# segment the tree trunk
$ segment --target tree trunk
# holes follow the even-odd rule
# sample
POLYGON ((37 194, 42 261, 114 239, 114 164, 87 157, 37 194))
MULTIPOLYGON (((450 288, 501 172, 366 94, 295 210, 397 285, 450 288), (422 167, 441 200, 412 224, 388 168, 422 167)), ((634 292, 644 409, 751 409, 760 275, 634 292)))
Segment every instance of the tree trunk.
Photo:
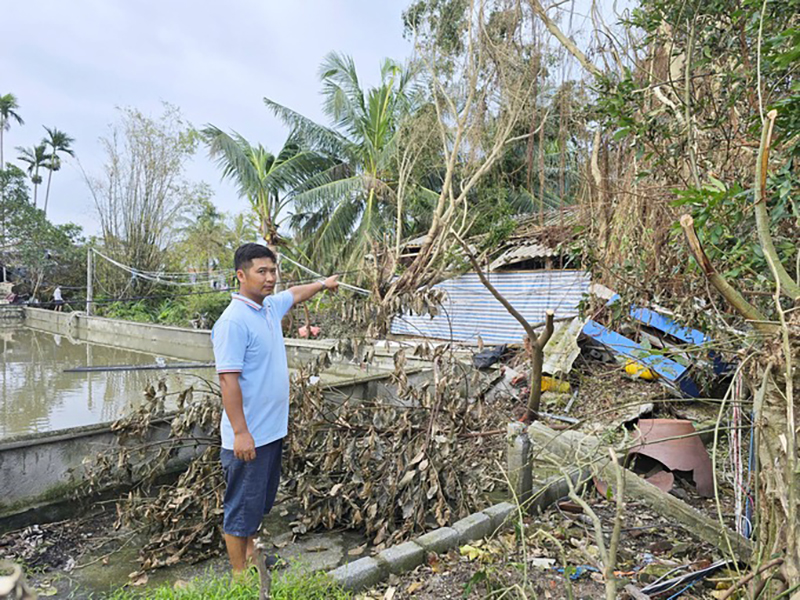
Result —
POLYGON ((37 161, 34 173, 34 179, 33 188, 34 192, 33 205, 35 209, 37 206, 38 187, 39 187, 41 180, 39 176, 39 165, 37 161))
POLYGON ((51 182, 52 175, 53 169, 49 170, 47 187, 46 192, 46 194, 44 206, 44 211, 46 217, 47 211, 51 182))
MULTIPOLYGON (((759 555, 763 563, 776 555, 784 558, 779 570, 782 581, 764 597, 769 597, 800 584, 800 549, 797 518, 800 508, 797 498, 800 484, 800 478, 797 471, 798 457, 788 425, 787 413, 797 411, 798 407, 793 391, 800 388, 800 350, 800 319, 795 319, 794 331, 789 333, 792 352, 790 359, 794 373, 792 382, 785 375, 786 362, 775 366, 775 372, 766 372, 760 406, 756 415, 756 429, 758 457, 758 491, 755 514, 757 527, 759 555)), ((800 599, 800 591, 796 591, 789 597, 795 600, 800 599)))

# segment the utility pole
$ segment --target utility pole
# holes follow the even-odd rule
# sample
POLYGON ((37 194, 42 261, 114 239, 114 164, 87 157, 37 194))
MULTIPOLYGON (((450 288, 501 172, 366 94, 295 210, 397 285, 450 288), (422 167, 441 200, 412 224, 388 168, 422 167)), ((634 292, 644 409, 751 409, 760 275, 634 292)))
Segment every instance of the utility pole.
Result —
POLYGON ((92 312, 93 298, 93 250, 90 246, 87 251, 87 272, 86 295, 86 305, 85 312, 87 316, 91 316, 92 312))

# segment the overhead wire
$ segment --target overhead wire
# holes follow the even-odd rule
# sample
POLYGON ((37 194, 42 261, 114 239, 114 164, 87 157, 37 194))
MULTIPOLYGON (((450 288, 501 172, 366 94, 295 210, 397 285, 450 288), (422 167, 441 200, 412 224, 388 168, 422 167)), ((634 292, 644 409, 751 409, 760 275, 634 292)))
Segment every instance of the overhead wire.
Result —
POLYGON ((119 262, 105 255, 97 249, 91 248, 91 251, 115 266, 129 273, 135 278, 139 278, 156 283, 168 285, 185 287, 190 286, 206 285, 209 281, 182 282, 165 279, 159 275, 152 276, 152 272, 142 271, 119 262))
MULTIPOLYGON (((155 293, 95 299, 79 298, 65 298, 66 304, 85 304, 102 305, 120 302, 135 302, 154 299, 168 299, 180 297, 230 293, 235 288, 228 286, 223 288, 200 291, 184 292, 155 293)), ((176 285, 177 283, 141 276, 145 273, 108 257, 95 249, 92 250, 113 265, 137 276, 157 284, 176 285)), ((315 274, 315 276, 286 279, 281 280, 281 285, 302 284, 318 280, 321 276, 315 274)), ((339 275, 362 272, 362 269, 334 272, 333 275, 339 275)), ((218 282, 218 280, 203 280, 190 285, 206 285, 210 282, 218 282)), ((52 306, 55 302, 48 301, 36 303, 40 306, 52 306)), ((72 286, 60 286, 64 289, 85 289, 84 287, 72 286)), ((184 287, 188 287, 188 284, 178 284, 184 287)), ((230 269, 231 275, 234 270, 230 269)))
MULTIPOLYGON (((316 272, 309 268, 297 262, 285 255, 281 255, 280 260, 286 260, 300 269, 316 277, 324 277, 320 273, 316 272)), ((345 289, 349 289, 358 293, 369 296, 370 292, 362 288, 341 282, 338 284, 345 289)))
MULTIPOLYGON (((171 281, 170 279, 165 279, 166 273, 140 270, 111 258, 96 249, 92 248, 91 251, 115 266, 129 273, 133 276, 156 283, 177 286, 193 286, 204 285, 210 282, 218 281, 218 279, 203 279, 202 281, 186 282, 171 281)), ((325 276, 297 262, 285 255, 281 255, 279 260, 286 260, 298 268, 312 275, 317 279, 325 276)), ((340 282, 340 286, 365 295, 371 294, 368 290, 340 282)), ((232 269, 226 270, 213 271, 219 273, 228 273, 232 275, 234 271, 232 269)), ((356 272, 364 272, 360 269, 336 273, 341 274, 356 272)), ((185 274, 191 277, 194 273, 186 272, 185 274)), ((180 273, 173 272, 169 275, 180 275, 180 273)), ((305 281, 298 278, 296 281, 305 281)), ((311 277, 308 281, 314 280, 311 277)))

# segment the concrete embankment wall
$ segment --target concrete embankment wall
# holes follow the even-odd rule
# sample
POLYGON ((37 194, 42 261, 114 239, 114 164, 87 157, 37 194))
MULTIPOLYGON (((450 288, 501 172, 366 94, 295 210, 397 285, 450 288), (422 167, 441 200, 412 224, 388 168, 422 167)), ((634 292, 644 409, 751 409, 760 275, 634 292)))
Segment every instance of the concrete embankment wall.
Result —
POLYGON ((5 304, 0 304, 0 322, 7 323, 21 322, 24 318, 24 307, 5 304))
MULTIPOLYGON (((181 360, 209 362, 214 360, 209 331, 87 316, 79 312, 69 313, 26 307, 24 311, 24 324, 33 328, 70 337, 76 340, 167 356, 181 360)), ((331 373, 336 378, 356 379, 394 369, 391 351, 377 351, 369 366, 339 363, 332 366, 331 373)), ((289 338, 285 342, 289 365, 296 368, 322 353, 334 348, 335 340, 306 340, 289 338)), ((423 366, 424 361, 408 359, 410 366, 423 366)))
MULTIPOLYGON (((24 325, 52 333, 69 336, 77 340, 168 356, 178 359, 207 362, 214 361, 210 338, 210 330, 193 329, 89 316, 79 312, 67 313, 26 307, 24 313, 24 325)), ((331 341, 286 340, 287 353, 290 363, 307 361, 313 356, 334 347, 331 341)))
MULTIPOLYGON (((0 532, 35 522, 48 520, 42 513, 50 512, 56 518, 75 510, 76 499, 89 495, 90 489, 81 487, 86 468, 84 461, 99 455, 114 453, 120 449, 119 437, 111 431, 110 422, 45 433, 20 435, 0 441, 0 532)), ((203 450, 203 432, 197 431, 198 443, 186 445, 170 457, 163 470, 164 474, 180 470, 195 455, 203 450)), ((169 437, 171 414, 154 421, 144 439, 132 440, 126 444, 136 446, 164 440, 169 437)), ((146 451, 133 461, 134 465, 146 465, 154 460, 158 446, 153 450, 146 451)), ((133 483, 137 476, 134 472, 127 483, 133 483)), ((101 492, 109 486, 105 486, 91 492, 101 492)))
POLYGON ((206 330, 196 330, 88 316, 81 313, 67 313, 26 307, 24 324, 27 326, 52 333, 68 336, 81 341, 164 355, 184 360, 199 361, 214 361, 210 340, 210 332, 206 330))
MULTIPOLYGON (((0 532, 29 523, 61 517, 64 509, 70 510, 69 499, 79 492, 84 469, 83 462, 101 452, 114 452, 118 447, 118 438, 111 430, 111 422, 39 434, 28 434, 0 440, 0 532)), ((85 316, 81 313, 60 313, 44 309, 24 308, 24 324, 28 327, 70 337, 76 340, 164 355, 181 360, 213 362, 209 331, 187 329, 85 316)), ((388 351, 379 356, 369 365, 346 362, 335 363, 321 375, 325 398, 334 402, 347 398, 364 399, 382 395, 391 396, 396 394, 389 378, 394 362, 388 351)), ((291 367, 296 367, 320 353, 332 349, 334 341, 287 340, 287 353, 291 367)), ((190 448, 184 450, 170 461, 168 468, 180 469, 199 448, 190 448)), ((165 439, 169 432, 169 418, 154 424, 149 440, 165 439)), ((424 380, 423 366, 425 361, 414 361, 406 370, 414 381, 424 380)))

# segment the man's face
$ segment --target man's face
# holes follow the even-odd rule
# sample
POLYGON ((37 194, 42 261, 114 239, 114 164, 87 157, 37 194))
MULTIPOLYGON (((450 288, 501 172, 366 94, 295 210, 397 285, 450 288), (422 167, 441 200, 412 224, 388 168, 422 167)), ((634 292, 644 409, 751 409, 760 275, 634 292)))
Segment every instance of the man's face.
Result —
POLYGON ((237 270, 237 278, 240 283, 240 290, 250 297, 261 298, 262 300, 273 292, 277 277, 277 267, 273 260, 262 257, 253 259, 252 264, 247 268, 237 270))

